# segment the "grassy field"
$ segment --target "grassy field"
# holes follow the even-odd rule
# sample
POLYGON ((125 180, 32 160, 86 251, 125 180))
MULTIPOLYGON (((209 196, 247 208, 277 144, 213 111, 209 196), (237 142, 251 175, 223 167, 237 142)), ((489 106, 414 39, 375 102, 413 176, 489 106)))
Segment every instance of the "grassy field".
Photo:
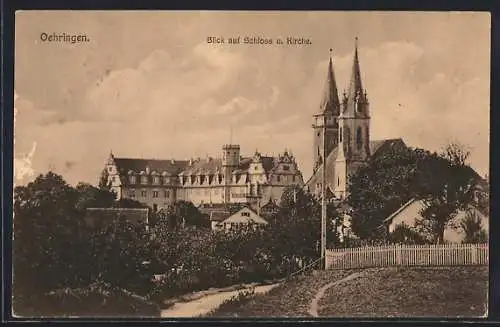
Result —
POLYGON ((216 317, 271 317, 275 316, 282 317, 308 317, 308 312, 311 300, 320 287, 334 280, 339 280, 354 272, 353 270, 349 271, 320 271, 316 272, 312 275, 294 278, 275 288, 265 294, 260 294, 250 298, 245 297, 241 297, 236 301, 224 303, 216 310, 209 315, 216 317))
POLYGON ((395 268, 380 270, 374 273, 327 290, 324 296, 319 302, 319 316, 352 317, 475 317, 486 315, 486 309, 488 286, 488 267, 480 267, 452 267, 430 268, 395 268))
MULTIPOLYGON (((418 316, 433 317, 472 317, 483 316, 486 312, 485 304, 487 300, 488 280, 488 267, 454 267, 416 268, 388 268, 366 270, 362 277, 344 282, 326 291, 323 298, 319 302, 319 316, 342 317, 414 317, 418 316)), ((236 301, 225 303, 210 315, 216 317, 307 317, 311 301, 321 286, 343 278, 355 271, 327 271, 289 281, 265 294, 249 297, 242 297, 236 301)))

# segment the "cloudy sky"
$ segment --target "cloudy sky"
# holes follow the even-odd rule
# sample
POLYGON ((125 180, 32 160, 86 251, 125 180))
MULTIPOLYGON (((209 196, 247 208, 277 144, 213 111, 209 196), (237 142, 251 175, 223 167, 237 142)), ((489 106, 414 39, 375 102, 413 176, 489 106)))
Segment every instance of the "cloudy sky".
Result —
POLYGON ((489 164, 490 22, 489 13, 289 12, 75 12, 21 11, 16 14, 15 93, 15 179, 18 184, 29 181, 37 174, 53 170, 61 174, 71 183, 82 181, 96 183, 111 149, 116 156, 179 159, 220 155, 221 145, 229 141, 232 126, 232 141, 241 145, 243 154, 252 154, 257 148, 261 153, 276 154, 287 148, 292 150, 306 179, 312 173, 312 142, 311 115, 317 111, 325 79, 330 47, 334 49, 334 67, 339 89, 343 91, 348 82, 355 37, 359 36, 359 52, 362 76, 371 104, 371 139, 402 137, 408 145, 438 150, 451 141, 460 141, 472 148, 471 165, 481 174, 487 173, 489 164), (296 46, 258 45, 213 45, 205 43, 208 36, 306 37, 313 44, 296 46), (42 42, 39 35, 44 32, 86 34, 91 41, 76 44, 42 42))

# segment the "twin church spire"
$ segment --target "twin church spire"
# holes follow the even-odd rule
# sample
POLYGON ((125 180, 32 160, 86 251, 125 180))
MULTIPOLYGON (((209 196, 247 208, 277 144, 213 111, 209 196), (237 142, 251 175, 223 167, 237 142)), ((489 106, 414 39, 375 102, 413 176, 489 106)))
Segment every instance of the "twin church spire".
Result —
POLYGON ((366 91, 363 88, 361 77, 360 67, 358 53, 358 39, 356 36, 355 43, 354 56, 349 84, 347 90, 344 91, 342 101, 341 103, 339 100, 338 90, 333 67, 332 50, 330 48, 330 55, 326 81, 320 104, 320 109, 323 114, 329 112, 335 116, 344 115, 356 115, 363 114, 368 115, 367 111, 362 111, 358 104, 368 103, 366 91))
POLYGON ((330 49, 330 55, 325 85, 321 97, 319 112, 313 116, 313 123, 314 137, 313 141, 314 153, 314 168, 315 170, 321 166, 323 158, 328 156, 337 146, 341 145, 338 153, 345 153, 345 157, 349 160, 364 161, 369 155, 369 131, 370 127, 369 106, 366 92, 363 88, 361 76, 358 52, 358 43, 356 37, 354 55, 349 83, 340 100, 333 65, 333 58, 332 49, 330 49))

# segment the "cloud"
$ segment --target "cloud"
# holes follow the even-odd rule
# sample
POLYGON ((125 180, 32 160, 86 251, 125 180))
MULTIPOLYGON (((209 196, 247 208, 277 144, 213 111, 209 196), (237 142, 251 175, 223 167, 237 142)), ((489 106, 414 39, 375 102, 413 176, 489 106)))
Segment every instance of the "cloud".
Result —
MULTIPOLYGON (((48 81, 58 80, 53 87, 40 89, 27 78, 28 73, 43 76, 38 65, 28 70, 29 57, 18 62, 24 63, 22 82, 23 92, 16 102, 17 112, 15 153, 20 158, 31 151, 34 141, 37 145, 30 164, 35 172, 45 172, 49 167, 63 174, 71 182, 96 181, 111 149, 117 156, 171 158, 185 158, 208 155, 219 156, 222 144, 229 142, 231 128, 233 141, 241 144, 243 153, 250 155, 256 148, 265 153, 277 153, 291 147, 306 178, 312 171, 312 141, 311 116, 318 111, 328 63, 328 52, 323 53, 333 39, 338 40, 335 50, 334 67, 340 94, 345 89, 350 77, 353 56, 352 39, 340 38, 345 32, 333 27, 336 20, 327 20, 322 12, 319 18, 309 13, 311 27, 305 31, 276 13, 272 19, 258 25, 246 15, 239 17, 244 24, 238 27, 238 33, 278 36, 289 30, 304 35, 311 35, 314 44, 309 47, 281 47, 215 46, 203 43, 207 34, 223 34, 230 27, 232 14, 225 14, 218 25, 211 14, 198 15, 185 30, 179 17, 174 25, 183 33, 162 43, 161 38, 174 33, 171 25, 166 25, 155 35, 139 38, 136 52, 129 43, 119 42, 95 30, 103 49, 81 48, 78 53, 67 50, 59 74, 48 81), (71 80, 71 87, 65 88, 65 78, 71 80), (32 102, 24 94, 33 94, 32 102), (71 100, 63 106, 63 98, 71 100), (86 82, 78 85, 79 78, 86 82), (57 99, 50 102, 49 95, 57 99)), ((456 137, 473 147, 472 164, 481 172, 488 170, 489 73, 483 53, 484 47, 469 51, 470 43, 462 56, 449 57, 471 40, 471 36, 464 35, 468 42, 454 37, 442 43, 416 29, 409 32, 412 36, 396 37, 393 21, 386 14, 368 19, 355 20, 357 26, 363 21, 383 20, 374 38, 364 37, 359 50, 363 82, 368 92, 372 116, 372 139, 402 137, 408 144, 432 149, 441 147, 451 138, 456 137)), ((351 19, 341 19, 339 24, 353 32, 356 26, 350 26, 351 19)), ((47 53, 42 50, 44 59, 63 58, 62 54, 47 53)), ((130 27, 126 35, 135 33, 130 27)))

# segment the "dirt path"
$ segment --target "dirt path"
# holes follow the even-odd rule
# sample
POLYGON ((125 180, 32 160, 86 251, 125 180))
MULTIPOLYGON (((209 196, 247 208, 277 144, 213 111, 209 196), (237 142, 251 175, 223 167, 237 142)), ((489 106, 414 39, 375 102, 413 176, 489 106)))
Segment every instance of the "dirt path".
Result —
POLYGON ((358 272, 350 275, 344 278, 327 284, 321 287, 317 292, 315 296, 311 302, 309 311, 308 312, 311 316, 316 317, 318 317, 319 301, 324 295, 325 291, 331 287, 335 286, 339 284, 359 277, 363 275, 363 272, 358 272))
MULTIPOLYGON (((250 289, 248 288, 239 290, 222 292, 205 296, 195 300, 187 302, 177 303, 172 307, 168 309, 162 310, 161 315, 162 318, 178 317, 197 317, 202 316, 217 308, 225 301, 236 295, 250 289)), ((264 293, 279 285, 279 283, 275 284, 259 286, 255 287, 255 294, 264 293)))

